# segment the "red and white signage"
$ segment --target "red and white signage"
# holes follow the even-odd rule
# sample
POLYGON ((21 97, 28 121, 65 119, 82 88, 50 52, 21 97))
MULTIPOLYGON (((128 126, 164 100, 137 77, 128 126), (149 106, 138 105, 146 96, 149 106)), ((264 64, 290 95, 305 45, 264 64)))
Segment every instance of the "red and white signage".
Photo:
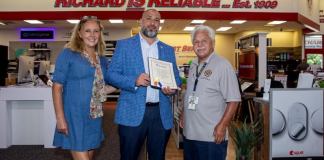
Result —
POLYGON ((136 8, 155 7, 153 8, 167 7, 174 8, 172 7, 181 8, 201 8, 199 7, 206 8, 246 8, 269 9, 275 9, 278 5, 278 0, 256 0, 252 1, 248 0, 234 0, 231 2, 219 0, 55 0, 54 8, 68 8, 73 7, 77 8, 94 7, 106 7, 104 8, 110 7, 114 8, 115 7, 121 7, 127 5, 127 8, 136 8))
POLYGON ((305 49, 322 49, 323 40, 322 39, 322 35, 305 35, 305 49))

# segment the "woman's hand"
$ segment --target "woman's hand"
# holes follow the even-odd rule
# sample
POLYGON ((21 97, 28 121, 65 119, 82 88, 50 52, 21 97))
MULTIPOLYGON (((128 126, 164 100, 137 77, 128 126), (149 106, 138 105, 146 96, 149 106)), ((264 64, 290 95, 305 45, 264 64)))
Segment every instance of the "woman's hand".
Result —
POLYGON ((52 87, 52 93, 54 106, 56 117, 57 124, 56 125, 58 132, 62 133, 66 135, 68 134, 68 127, 65 119, 63 106, 62 93, 63 89, 63 85, 58 83, 54 83, 52 87))
POLYGON ((68 127, 66 122, 65 119, 60 119, 62 120, 57 120, 56 129, 57 127, 58 132, 62 133, 66 135, 68 135, 68 127))

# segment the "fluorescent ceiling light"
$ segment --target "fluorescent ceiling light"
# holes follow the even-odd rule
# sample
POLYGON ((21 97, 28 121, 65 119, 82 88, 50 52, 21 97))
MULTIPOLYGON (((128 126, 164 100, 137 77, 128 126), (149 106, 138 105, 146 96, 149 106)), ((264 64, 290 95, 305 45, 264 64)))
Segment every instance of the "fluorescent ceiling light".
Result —
POLYGON ((26 22, 32 24, 42 24, 44 23, 38 20, 23 20, 26 22))
POLYGON ((217 31, 226 31, 232 28, 233 27, 221 27, 216 30, 217 31))
POLYGON ((1 22, 0 21, 0 25, 7 25, 5 23, 1 22))
POLYGON ((246 20, 234 20, 229 23, 231 24, 242 24, 246 22, 246 20))
POLYGON ((161 18, 160 23, 164 23, 164 21, 166 20, 162 19, 161 18))
POLYGON ((194 24, 202 24, 207 20, 192 20, 191 23, 194 24))
POLYGON ((285 23, 287 21, 273 21, 266 24, 270 25, 276 25, 285 23))
POLYGON ((163 28, 160 26, 159 29, 159 31, 163 28))
POLYGON ((110 19, 109 22, 112 23, 123 23, 123 20, 119 19, 110 19))
POLYGON ((194 30, 195 27, 188 27, 188 26, 184 28, 184 31, 190 31, 194 30))
POLYGON ((72 24, 76 24, 79 23, 80 20, 76 20, 70 19, 72 20, 65 20, 68 22, 72 24))

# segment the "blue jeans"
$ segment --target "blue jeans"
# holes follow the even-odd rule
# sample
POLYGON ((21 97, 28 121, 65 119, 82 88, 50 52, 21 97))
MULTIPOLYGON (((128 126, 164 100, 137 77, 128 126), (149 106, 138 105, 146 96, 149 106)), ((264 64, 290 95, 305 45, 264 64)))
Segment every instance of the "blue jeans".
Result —
POLYGON ((166 146, 172 129, 168 130, 164 129, 162 123, 160 116, 160 109, 157 105, 153 107, 146 107, 146 108, 143 120, 140 125, 135 127, 120 125, 119 126, 120 146, 121 160, 137 160, 140 150, 146 138, 147 149, 149 160, 165 160, 165 152, 166 146))
POLYGON ((217 144, 213 142, 209 142, 190 140, 184 138, 183 146, 184 150, 184 160, 226 160, 227 148, 228 141, 224 141, 222 142, 223 143, 217 144))

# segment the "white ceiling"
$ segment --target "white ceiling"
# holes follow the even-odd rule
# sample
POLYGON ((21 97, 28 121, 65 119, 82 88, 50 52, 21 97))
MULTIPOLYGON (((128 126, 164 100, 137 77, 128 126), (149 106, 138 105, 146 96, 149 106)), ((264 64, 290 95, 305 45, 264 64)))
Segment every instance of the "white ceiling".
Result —
MULTIPOLYGON (((286 23, 270 27, 265 25, 270 21, 248 21, 243 24, 230 24, 230 21, 226 20, 208 20, 204 24, 210 26, 215 29, 220 27, 229 26, 234 27, 226 32, 218 32, 220 33, 235 34, 244 31, 259 30, 272 32, 275 31, 295 31, 305 27, 299 23, 295 22, 286 22, 286 23)), ((0 30, 5 30, 10 29, 8 30, 24 27, 46 27, 67 28, 73 28, 74 24, 71 24, 66 21, 62 20, 52 20, 48 21, 42 21, 46 23, 38 25, 33 24, 29 24, 23 21, 0 21, 8 25, 0 25, 0 30)), ((193 24, 190 24, 191 20, 184 20, 166 19, 162 25, 161 23, 162 29, 159 33, 189 33, 185 31, 182 31, 185 27, 193 24)), ((122 29, 133 29, 133 33, 138 31, 138 20, 124 20, 124 24, 112 24, 107 21, 109 20, 102 20, 102 24, 104 25, 105 29, 109 31, 109 29, 115 28, 122 29)))

